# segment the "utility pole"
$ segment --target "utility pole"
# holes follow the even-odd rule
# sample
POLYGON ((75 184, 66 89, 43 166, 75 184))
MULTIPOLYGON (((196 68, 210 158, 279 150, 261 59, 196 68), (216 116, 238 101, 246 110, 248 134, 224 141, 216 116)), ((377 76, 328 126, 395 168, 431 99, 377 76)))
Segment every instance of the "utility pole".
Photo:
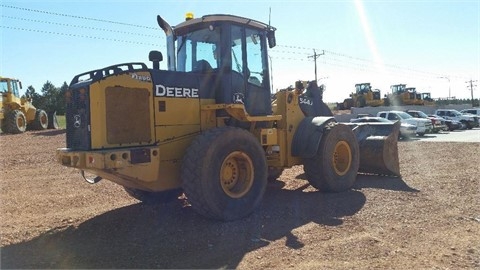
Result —
POLYGON ((473 81, 472 79, 469 81, 467 81, 465 82, 471 84, 469 85, 471 93, 471 97, 472 107, 475 107, 474 99, 473 94, 473 88, 477 86, 475 85, 473 85, 473 83, 479 81, 477 80, 473 81))
POLYGON ((314 58, 315 64, 315 80, 317 83, 317 59, 318 57, 324 55, 325 53, 323 49, 321 54, 317 54, 315 48, 314 50, 314 55, 310 56, 307 57, 310 58, 314 58))

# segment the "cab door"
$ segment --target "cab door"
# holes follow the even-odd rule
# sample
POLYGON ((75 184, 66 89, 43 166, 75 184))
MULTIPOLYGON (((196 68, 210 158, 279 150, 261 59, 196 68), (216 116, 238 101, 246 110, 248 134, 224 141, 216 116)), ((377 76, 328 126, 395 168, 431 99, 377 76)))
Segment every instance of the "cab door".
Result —
POLYGON ((247 80, 246 84, 247 102, 247 111, 252 115, 266 115, 271 114, 271 96, 268 63, 266 40, 265 34, 258 30, 246 29, 246 40, 245 38, 246 46, 246 76, 247 80))
POLYGON ((246 110, 250 115, 267 115, 271 113, 270 83, 269 79, 267 50, 265 33, 259 30, 254 29, 250 29, 246 27, 233 25, 231 28, 231 55, 230 60, 232 100, 233 103, 241 103, 245 104, 246 110))

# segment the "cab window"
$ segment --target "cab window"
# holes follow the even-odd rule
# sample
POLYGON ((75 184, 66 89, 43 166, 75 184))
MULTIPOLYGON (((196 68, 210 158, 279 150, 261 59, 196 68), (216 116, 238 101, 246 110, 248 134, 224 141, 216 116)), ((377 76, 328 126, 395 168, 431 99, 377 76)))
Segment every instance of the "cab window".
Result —
POLYGON ((389 120, 397 120, 400 118, 395 114, 389 114, 388 117, 389 120))
POLYGON ((261 33, 257 30, 247 29, 246 32, 247 61, 248 69, 248 82, 258 86, 263 86, 264 80, 263 76, 264 72, 263 73, 264 68, 262 56, 262 41, 264 40, 261 33))
POLYGON ((220 59, 218 56, 219 52, 220 32, 220 27, 212 27, 212 29, 206 28, 191 32, 184 36, 179 37, 177 44, 177 71, 192 72, 203 72, 212 70, 218 68, 220 59))

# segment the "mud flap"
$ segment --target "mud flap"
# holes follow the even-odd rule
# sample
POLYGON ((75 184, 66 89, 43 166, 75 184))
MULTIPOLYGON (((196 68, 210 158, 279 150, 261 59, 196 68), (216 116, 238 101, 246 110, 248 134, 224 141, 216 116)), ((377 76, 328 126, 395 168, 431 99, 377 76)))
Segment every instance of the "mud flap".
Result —
POLYGON ((360 163, 359 172, 366 173, 370 173, 382 175, 387 175, 400 176, 399 160, 398 155, 398 145, 397 147, 400 122, 394 123, 368 123, 348 124, 352 129, 357 139, 360 151, 360 163))
POLYGON ((291 150, 292 156, 298 156, 304 158, 311 158, 315 156, 323 134, 326 125, 332 122, 336 122, 333 117, 305 117, 300 123, 294 135, 292 142, 291 150))

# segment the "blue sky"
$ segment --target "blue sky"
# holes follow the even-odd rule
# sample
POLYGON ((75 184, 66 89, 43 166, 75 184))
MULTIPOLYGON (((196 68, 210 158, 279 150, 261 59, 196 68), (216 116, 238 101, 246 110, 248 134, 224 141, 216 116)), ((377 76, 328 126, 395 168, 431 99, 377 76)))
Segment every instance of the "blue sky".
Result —
MULTIPOLYGON (((329 102, 343 101, 354 88, 354 83, 369 82, 384 93, 388 92, 390 85, 400 83, 415 87, 421 92, 431 92, 434 98, 445 97, 452 96, 469 99, 470 93, 465 82, 471 79, 476 80, 480 79, 480 1, 319 1, 250 1, 67 1, 13 1, 3 0, 0 4, 1 15, 0 20, 1 41, 0 76, 20 78, 25 87, 32 84, 38 92, 47 80, 58 86, 71 80, 75 75, 94 69, 125 62, 148 62, 148 51, 159 50, 165 55, 165 36, 156 23, 156 16, 161 15, 173 26, 183 21, 186 12, 193 12, 196 17, 208 14, 232 14, 268 22, 271 7, 271 24, 277 28, 277 47, 271 50, 274 89, 280 89, 292 85, 297 80, 313 80, 314 75, 313 51, 326 53, 317 59, 318 76, 327 87, 324 99, 329 102)), ((479 99, 480 93, 477 89, 473 96, 479 99)), ((160 67, 166 69, 166 62, 162 62, 160 67)))

